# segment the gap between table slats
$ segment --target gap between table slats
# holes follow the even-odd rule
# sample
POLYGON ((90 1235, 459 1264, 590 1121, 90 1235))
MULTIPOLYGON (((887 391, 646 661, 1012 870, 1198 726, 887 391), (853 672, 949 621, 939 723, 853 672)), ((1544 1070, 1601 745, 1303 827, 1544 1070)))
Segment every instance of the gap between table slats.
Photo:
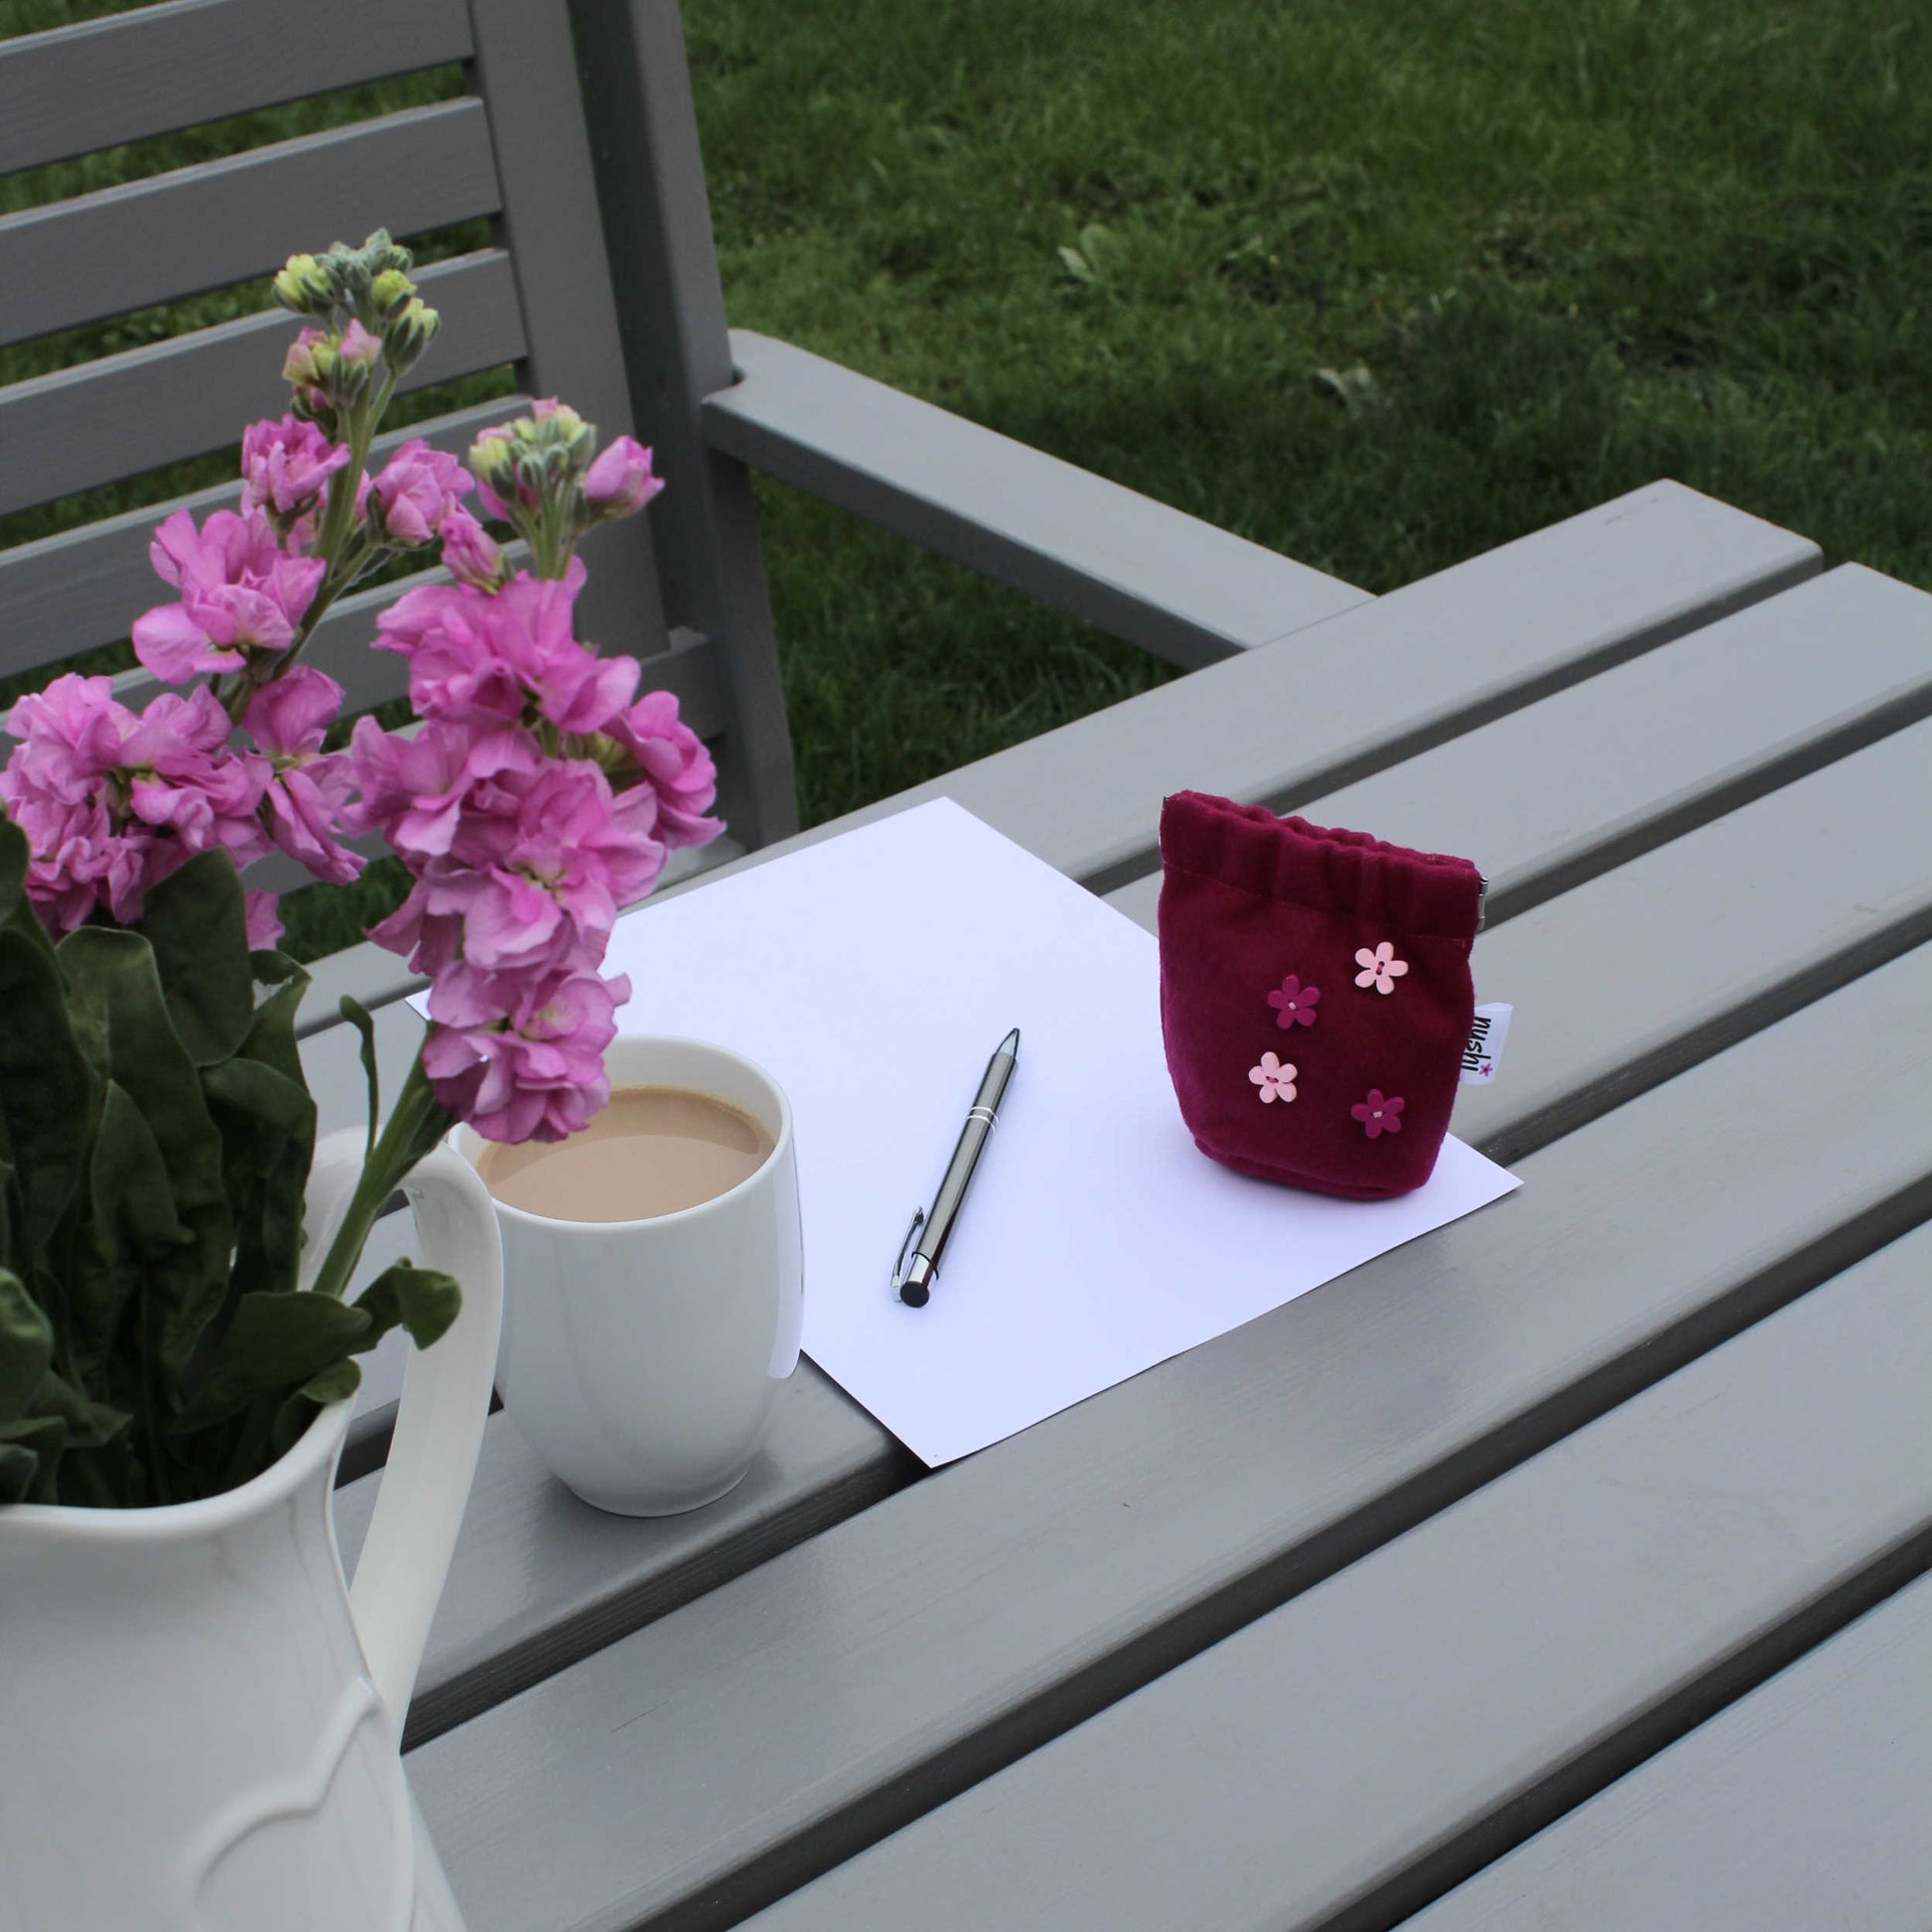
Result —
POLYGON ((1811 1932, 1838 1923, 1869 1932, 1924 1932, 1932 1882, 1932 1577, 1913 1583, 1732 1705, 1408 1921, 1402 1932, 1650 1932, 1680 1924, 1705 1932, 1811 1932))

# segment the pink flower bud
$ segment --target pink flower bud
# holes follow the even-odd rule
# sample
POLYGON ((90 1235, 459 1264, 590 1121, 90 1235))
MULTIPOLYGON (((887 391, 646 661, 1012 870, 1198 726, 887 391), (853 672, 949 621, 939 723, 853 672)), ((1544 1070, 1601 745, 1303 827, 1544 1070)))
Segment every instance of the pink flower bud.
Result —
POLYGON ((405 440, 371 485, 370 497, 383 530, 392 542, 411 548, 431 541, 446 516, 475 485, 456 458, 432 449, 422 437, 405 440))
POLYGON ((264 509, 284 528, 314 508, 334 473, 347 464, 351 453, 346 445, 333 443, 315 425, 285 414, 278 422, 259 421, 248 426, 242 440, 243 510, 264 509))
POLYGON ((442 563, 460 583, 490 594, 499 588, 507 575, 502 551, 478 520, 459 505, 447 510, 441 521, 442 563))
POLYGON ((628 515, 649 502, 664 486, 663 480, 651 474, 652 452, 627 436, 620 437, 595 459, 584 477, 585 499, 601 519, 615 519, 628 515))

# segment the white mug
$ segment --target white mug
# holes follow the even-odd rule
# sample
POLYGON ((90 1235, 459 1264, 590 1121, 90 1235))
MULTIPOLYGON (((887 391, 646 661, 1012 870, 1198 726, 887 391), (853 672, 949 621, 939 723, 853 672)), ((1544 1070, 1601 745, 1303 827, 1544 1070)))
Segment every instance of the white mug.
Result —
MULTIPOLYGON (((723 1496, 744 1477, 766 1432, 776 1392, 796 1366, 802 1317, 802 1248, 791 1110, 784 1094, 765 1070, 726 1048, 692 1039, 633 1035, 614 1038, 604 1056, 612 1087, 669 1086, 707 1093, 756 1118, 774 1144, 757 1172, 713 1199, 673 1212, 625 1222, 581 1222, 552 1218, 495 1200, 503 1253, 504 1309, 496 1381, 505 1409, 544 1463, 586 1502, 615 1513, 650 1517, 690 1510, 723 1496)), ((457 1149, 474 1165, 488 1144, 465 1126, 456 1135, 457 1149)))

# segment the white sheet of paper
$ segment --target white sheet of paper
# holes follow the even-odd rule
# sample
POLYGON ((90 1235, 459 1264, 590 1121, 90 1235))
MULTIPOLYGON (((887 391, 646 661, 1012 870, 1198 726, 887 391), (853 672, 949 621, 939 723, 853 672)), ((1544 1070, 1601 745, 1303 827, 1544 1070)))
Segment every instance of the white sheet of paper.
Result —
POLYGON ((1159 1022, 1157 947, 1152 935, 949 800, 937 800, 647 907, 619 923, 604 970, 629 974, 634 996, 619 1017, 624 1032, 682 1034, 716 1040, 763 1064, 787 1091, 794 1110, 806 1256, 804 1351, 929 1466, 972 1452, 1244 1321, 1513 1189, 1515 1177, 1451 1137, 1425 1188, 1385 1203, 1331 1200, 1234 1174, 1199 1155, 1181 1121, 1165 1064, 1159 1022), (890 1275, 913 1209, 929 1202, 992 1050, 1014 1025, 1024 1034, 1019 1062, 927 1308, 908 1310, 890 1293, 890 1275))

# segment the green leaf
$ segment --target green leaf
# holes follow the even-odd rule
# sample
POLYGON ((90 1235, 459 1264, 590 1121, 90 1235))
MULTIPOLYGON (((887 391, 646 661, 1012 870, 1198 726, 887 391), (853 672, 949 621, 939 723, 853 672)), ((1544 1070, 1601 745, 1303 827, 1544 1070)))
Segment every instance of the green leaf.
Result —
POLYGON ((380 1118, 379 1078, 373 1020, 365 1007, 351 996, 344 994, 339 1004, 342 1017, 356 1030, 360 1037, 359 1055, 365 1075, 368 1099, 365 1162, 374 1150, 380 1118))
POLYGON ((196 1068, 175 1029, 148 939, 130 930, 85 926, 68 935, 56 949, 60 966, 77 1003, 106 1019, 110 1075, 129 1092, 161 1144, 181 1211, 223 1199, 220 1141, 204 1099, 196 1068))
POLYGON ((316 1135, 316 1108, 305 1087, 263 1061, 240 1056, 204 1072, 205 1089, 221 1134, 236 1235, 234 1290, 292 1291, 299 1275, 304 1199, 316 1135))
POLYGON ((71 1345, 82 1372, 90 1374, 112 1347, 128 1302, 141 1284, 151 1263, 170 1261, 193 1244, 194 1234, 178 1219, 174 1192, 160 1145, 132 1098, 117 1082, 108 1082, 90 1166, 90 1208, 86 1242, 68 1245, 63 1276, 71 1345))
POLYGON ((306 986, 309 977, 307 971, 300 963, 285 953, 272 949, 257 949, 250 954, 250 967, 254 978, 259 984, 278 985, 298 976, 306 986))
POLYGON ((39 1416, 0 1426, 0 1503, 24 1501, 49 1504, 60 1500, 57 1486, 59 1468, 66 1444, 67 1426, 59 1417, 39 1416))
POLYGON ((69 1449, 96 1449, 115 1441, 131 1420, 126 1413, 108 1404, 95 1400, 51 1370, 44 1379, 35 1401, 36 1413, 60 1417, 66 1429, 69 1449))
POLYGON ((245 1118, 254 1127, 253 1164, 264 1172, 277 1158, 271 1142, 282 1140, 312 1141, 316 1124, 316 1105, 304 1086, 260 1060, 239 1056, 205 1069, 203 1076, 204 1095, 212 1104, 245 1118))
POLYGON ((22 932, 16 922, 0 930, 0 1099, 16 1172, 22 1225, 14 1232, 28 1254, 45 1255, 63 1213, 80 1185, 100 1098, 100 1083, 76 1039, 67 1006, 62 977, 52 953, 22 932))
POLYGON ((160 1366, 178 1378, 199 1335, 223 1304, 235 1241, 223 1161, 223 1141, 203 1092, 202 1079, 173 1027, 149 940, 132 930, 83 927, 65 937, 56 953, 75 1002, 104 1019, 111 1078, 125 1088, 159 1146, 172 1189, 175 1213, 193 1240, 150 1269, 149 1282, 160 1298, 160 1366))
POLYGON ((28 1413, 52 1363, 54 1340, 51 1322, 16 1275, 0 1269, 0 1423, 11 1423, 28 1413))
POLYGON ((253 1020, 254 996, 242 889, 232 858, 224 850, 212 849, 197 855, 149 891, 137 930, 149 940, 175 1032, 193 1062, 206 1067, 236 1052, 253 1020))
POLYGON ((139 1484, 139 1473, 125 1439, 129 1417, 122 1411, 91 1399, 50 1370, 36 1394, 34 1415, 0 1426, 0 1441, 32 1450, 38 1462, 26 1499, 41 1502, 80 1503, 95 1506, 137 1506, 151 1500, 139 1484))
POLYGON ((0 929, 16 930, 43 952, 51 954, 52 944, 26 892, 26 881, 31 854, 29 843, 23 830, 4 816, 4 810, 0 808, 0 929))
POLYGON ((182 1414, 176 1429, 186 1432, 227 1419, 260 1397, 296 1388, 360 1346, 369 1326, 369 1315, 358 1307, 309 1292, 272 1293, 250 1292, 240 1298, 206 1386, 182 1414))
MULTIPOLYGON (((277 983, 276 990, 257 1007, 251 1026, 238 1050, 241 1056, 261 1061, 306 1088, 306 1077, 301 1060, 295 1029, 300 1005, 310 982, 307 972, 292 964, 290 972, 277 983)), ((280 955, 256 955, 257 959, 280 955)))
POLYGON ((319 1406, 352 1396, 361 1384, 361 1368, 353 1359, 345 1358, 325 1369, 311 1379, 298 1393, 319 1406))
POLYGON ((278 1457, 294 1445, 312 1421, 318 1407, 352 1396, 361 1383, 360 1367, 352 1359, 345 1359, 322 1371, 278 1407, 270 1430, 270 1453, 278 1457))
POLYGON ((0 1440, 0 1505, 25 1501, 31 1499, 40 1460, 35 1449, 25 1444, 0 1440))
POLYGON ((428 1348, 446 1332, 461 1310, 461 1290, 456 1280, 442 1272, 418 1268, 405 1259, 384 1270, 353 1305, 368 1313, 371 1325, 369 1336, 360 1348, 372 1347, 392 1326, 403 1325, 419 1347, 428 1348))

